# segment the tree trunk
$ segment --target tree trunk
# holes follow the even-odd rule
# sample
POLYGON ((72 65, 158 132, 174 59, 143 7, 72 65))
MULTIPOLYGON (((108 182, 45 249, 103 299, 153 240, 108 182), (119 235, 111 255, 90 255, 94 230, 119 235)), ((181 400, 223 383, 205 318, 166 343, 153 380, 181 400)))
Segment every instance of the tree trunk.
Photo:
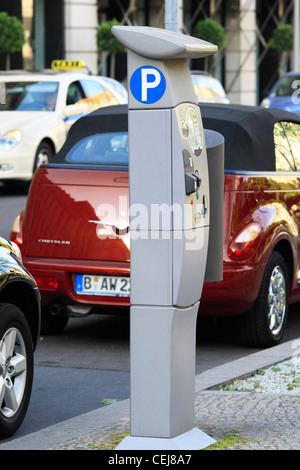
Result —
POLYGON ((6 70, 10 70, 11 61, 10 60, 10 53, 7 53, 6 56, 6 70))
POLYGON ((111 78, 115 78, 115 64, 116 60, 115 62, 116 55, 115 53, 111 53, 110 71, 110 76, 111 78))

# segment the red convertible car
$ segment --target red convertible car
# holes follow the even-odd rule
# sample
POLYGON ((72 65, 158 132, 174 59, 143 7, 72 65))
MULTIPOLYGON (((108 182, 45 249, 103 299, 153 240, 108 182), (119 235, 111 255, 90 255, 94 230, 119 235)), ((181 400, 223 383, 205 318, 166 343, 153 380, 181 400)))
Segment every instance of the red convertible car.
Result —
MULTIPOLYGON (((11 237, 21 248, 24 264, 38 284, 42 298, 42 332, 55 333, 65 326, 69 316, 89 314, 95 312, 107 312, 110 307, 130 307, 130 238, 128 220, 128 159, 127 106, 116 106, 96 111, 80 119, 71 129, 65 145, 50 163, 38 169, 32 183, 26 207, 12 231, 11 237)), ((248 343, 256 347, 269 347, 281 341, 286 325, 289 303, 300 300, 300 236, 300 119, 284 111, 230 105, 200 104, 204 128, 220 132, 225 138, 224 244, 223 251, 224 278, 220 283, 205 283, 201 300, 200 314, 227 315, 239 314, 248 343)))

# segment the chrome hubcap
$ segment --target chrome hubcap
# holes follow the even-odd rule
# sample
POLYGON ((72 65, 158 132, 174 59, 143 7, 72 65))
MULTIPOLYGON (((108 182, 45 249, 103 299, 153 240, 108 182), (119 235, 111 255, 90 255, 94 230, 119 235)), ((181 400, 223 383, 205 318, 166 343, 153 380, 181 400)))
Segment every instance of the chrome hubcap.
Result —
POLYGON ((40 165, 45 164, 49 163, 49 156, 47 152, 45 151, 40 151, 37 157, 37 161, 36 163, 38 168, 40 165))
POLYGON ((15 414, 19 407, 23 397, 26 381, 26 350, 24 341, 19 331, 15 328, 10 328, 5 334, 0 342, 0 412, 7 418, 11 417, 15 414))
POLYGON ((286 283, 284 274, 280 266, 276 266, 271 275, 269 287, 268 298, 269 311, 268 316, 268 322, 270 331, 274 335, 278 335, 282 327, 286 313, 286 302, 287 298, 286 291, 286 283))

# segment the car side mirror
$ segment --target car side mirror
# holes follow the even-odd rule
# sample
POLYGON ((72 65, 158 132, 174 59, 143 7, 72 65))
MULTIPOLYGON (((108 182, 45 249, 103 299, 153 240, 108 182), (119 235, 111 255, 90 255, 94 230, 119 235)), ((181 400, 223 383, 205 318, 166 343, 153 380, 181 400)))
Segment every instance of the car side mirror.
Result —
POLYGON ((83 114, 88 112, 87 106, 86 106, 79 104, 71 104, 73 105, 68 105, 64 110, 64 114, 66 118, 68 118, 77 115, 83 114))

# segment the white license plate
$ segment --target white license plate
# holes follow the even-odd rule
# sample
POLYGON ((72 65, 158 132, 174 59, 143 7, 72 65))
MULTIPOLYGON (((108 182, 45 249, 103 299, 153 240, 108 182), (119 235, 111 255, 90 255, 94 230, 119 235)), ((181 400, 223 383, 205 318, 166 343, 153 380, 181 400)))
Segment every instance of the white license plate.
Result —
POLYGON ((82 295, 92 295, 107 296, 130 297, 130 277, 105 276, 101 275, 80 275, 75 275, 75 293, 82 295))

